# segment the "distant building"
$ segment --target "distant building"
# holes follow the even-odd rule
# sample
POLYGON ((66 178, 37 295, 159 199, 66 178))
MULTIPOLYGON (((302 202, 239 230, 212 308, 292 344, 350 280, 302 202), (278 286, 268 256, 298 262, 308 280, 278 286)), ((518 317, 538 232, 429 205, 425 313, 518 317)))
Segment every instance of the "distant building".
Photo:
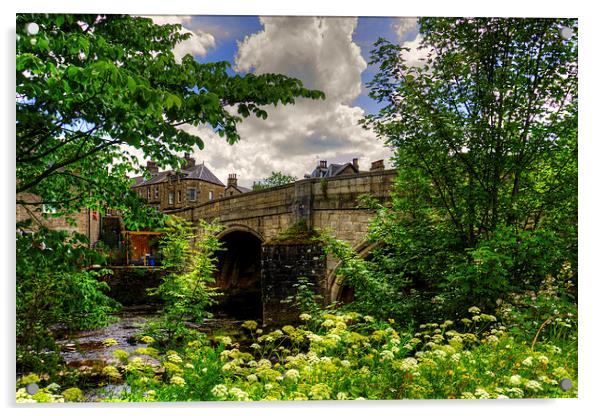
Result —
POLYGON ((359 168, 358 159, 354 158, 351 163, 339 164, 335 164, 333 163, 329 165, 326 160, 321 160, 314 170, 310 175, 306 175, 306 177, 313 178, 327 178, 331 177, 347 175, 351 175, 359 173, 359 168))
POLYGON ((225 196, 240 195, 238 194, 246 193, 251 191, 251 189, 237 185, 237 178, 236 174, 230 174, 229 173, 227 186, 225 190, 225 196))
POLYGON ((168 211, 174 209, 183 208, 214 200, 225 195, 225 185, 203 164, 197 165, 194 159, 186 152, 185 157, 187 165, 179 171, 172 170, 159 172, 157 165, 151 161, 147 162, 147 171, 151 174, 151 178, 146 181, 143 176, 131 178, 135 181, 131 188, 151 206, 161 211, 168 211))

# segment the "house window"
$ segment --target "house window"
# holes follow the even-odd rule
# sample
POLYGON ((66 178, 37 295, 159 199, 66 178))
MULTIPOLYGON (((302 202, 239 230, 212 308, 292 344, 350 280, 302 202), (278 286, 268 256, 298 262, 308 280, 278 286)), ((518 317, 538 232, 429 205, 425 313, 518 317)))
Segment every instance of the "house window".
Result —
POLYGON ((181 191, 178 190, 177 193, 177 202, 180 203, 181 203, 181 191))
POLYGON ((169 205, 173 205, 174 203, 174 194, 173 192, 169 192, 168 195, 168 203, 169 205))
POLYGON ((213 191, 209 191, 208 199, 211 201, 212 199, 213 201, 213 191))
POLYGON ((197 189, 195 188, 188 188, 187 191, 187 200, 190 201, 196 201, 197 199, 197 189))
POLYGON ((151 189, 149 186, 147 189, 147 199, 150 199, 151 197, 151 189))
POLYGON ((157 199, 159 198, 159 188, 157 185, 154 190, 154 198, 157 199))

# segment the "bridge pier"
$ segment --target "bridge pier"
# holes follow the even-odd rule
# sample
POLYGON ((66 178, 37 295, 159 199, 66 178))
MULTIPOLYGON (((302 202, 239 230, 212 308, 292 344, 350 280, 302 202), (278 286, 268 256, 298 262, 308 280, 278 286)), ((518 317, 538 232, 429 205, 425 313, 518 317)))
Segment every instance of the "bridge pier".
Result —
POLYGON ((320 244, 266 244, 262 245, 261 277, 263 312, 263 325, 271 325, 280 323, 297 321, 300 312, 294 305, 294 301, 287 302, 287 298, 294 299, 296 292, 294 285, 298 282, 299 277, 307 277, 310 282, 314 283, 314 291, 322 296, 325 292, 326 276, 326 263, 323 257, 323 252, 320 244))

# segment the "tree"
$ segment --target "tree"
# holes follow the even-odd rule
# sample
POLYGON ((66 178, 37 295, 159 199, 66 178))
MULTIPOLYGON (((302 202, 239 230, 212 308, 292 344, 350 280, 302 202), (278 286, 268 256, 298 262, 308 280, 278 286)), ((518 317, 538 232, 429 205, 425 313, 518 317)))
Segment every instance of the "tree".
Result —
POLYGON ((260 181, 253 184, 253 190, 257 190, 284 185, 294 182, 298 179, 294 176, 285 174, 280 171, 273 171, 270 176, 260 181))
MULTIPOLYGON (((231 144, 240 139, 235 126, 243 119, 252 115, 266 119, 265 105, 293 104, 297 97, 315 99, 325 97, 322 92, 305 89, 299 80, 276 74, 228 75, 228 62, 198 64, 190 54, 177 63, 171 50, 190 35, 179 33, 180 25, 156 25, 150 19, 123 15, 21 15, 17 16, 16 91, 17 120, 16 127, 17 194, 30 193, 41 197, 32 204, 51 204, 61 212, 74 211, 83 206, 100 209, 104 206, 123 208, 123 195, 130 189, 125 174, 138 168, 130 149, 137 149, 161 166, 180 166, 181 160, 175 152, 191 152, 194 146, 203 147, 202 137, 179 128, 185 125, 208 125, 231 144)), ((23 199, 18 197, 18 203, 31 204, 23 199)))
POLYGON ((528 284, 533 285, 548 272, 558 271, 563 261, 576 262, 577 174, 577 23, 575 19, 423 18, 419 20, 422 39, 420 48, 427 53, 421 66, 409 66, 403 56, 408 50, 382 39, 376 43, 371 62, 379 66, 379 72, 369 84, 371 96, 385 106, 376 114, 368 116, 364 123, 395 149, 395 161, 399 171, 398 184, 393 209, 384 211, 375 232, 388 244, 381 254, 387 258, 393 255, 397 269, 409 276, 426 276, 438 285, 451 281, 457 290, 494 301, 496 294, 528 284))

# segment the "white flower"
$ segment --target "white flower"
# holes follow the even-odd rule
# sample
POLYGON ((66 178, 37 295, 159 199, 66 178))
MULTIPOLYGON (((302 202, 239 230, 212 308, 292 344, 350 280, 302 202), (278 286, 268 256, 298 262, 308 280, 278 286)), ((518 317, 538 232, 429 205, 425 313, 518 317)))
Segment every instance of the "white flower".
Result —
POLYGON ((520 375, 516 374, 510 377, 509 382, 511 385, 516 386, 520 385, 522 379, 520 375))
POLYGON ((538 360, 540 364, 544 364, 544 365, 548 364, 549 360, 547 356, 543 356, 543 355, 538 357, 538 360))
POLYGON ((347 398, 347 393, 343 392, 338 392, 336 397, 338 401, 339 400, 346 400, 347 398))
POLYGON ((394 354, 392 351, 388 350, 383 350, 380 354, 380 355, 384 361, 393 360, 394 358, 394 354))
POLYGON ((224 399, 227 397, 228 393, 228 389, 225 385, 221 384, 218 384, 213 387, 211 391, 214 396, 220 399, 224 399))
POLYGON ((349 368, 351 365, 350 361, 346 360, 341 360, 340 364, 342 364, 340 365, 346 368, 349 368))
POLYGON ((312 318, 311 315, 307 314, 308 313, 304 313, 299 316, 299 317, 301 320, 306 321, 310 320, 312 318))
POLYGON ((470 313, 475 314, 479 314, 481 312, 479 308, 475 306, 473 306, 468 309, 469 314, 470 313))
POLYGON ((170 383, 175 385, 182 386, 186 384, 185 380, 182 377, 175 375, 170 379, 170 383))
POLYGON ((533 363, 533 358, 532 356, 528 356, 527 358, 522 361, 522 365, 531 367, 533 363))
POLYGON ((246 377, 249 382, 257 382, 258 380, 257 376, 254 374, 248 374, 250 375, 246 375, 248 376, 246 377))
POLYGON ((525 383, 525 388, 530 390, 537 391, 542 391, 543 389, 540 383, 534 380, 530 380, 525 383))
POLYGON ((250 401, 248 393, 236 387, 234 387, 229 390, 230 395, 231 394, 237 401, 250 401))
POLYGON ((475 391, 474 395, 480 399, 489 399, 490 397, 489 393, 485 390, 481 388, 477 388, 475 391))
POLYGON ((295 381, 299 379, 300 375, 299 371, 295 369, 289 369, 284 373, 284 377, 293 381, 295 381))

